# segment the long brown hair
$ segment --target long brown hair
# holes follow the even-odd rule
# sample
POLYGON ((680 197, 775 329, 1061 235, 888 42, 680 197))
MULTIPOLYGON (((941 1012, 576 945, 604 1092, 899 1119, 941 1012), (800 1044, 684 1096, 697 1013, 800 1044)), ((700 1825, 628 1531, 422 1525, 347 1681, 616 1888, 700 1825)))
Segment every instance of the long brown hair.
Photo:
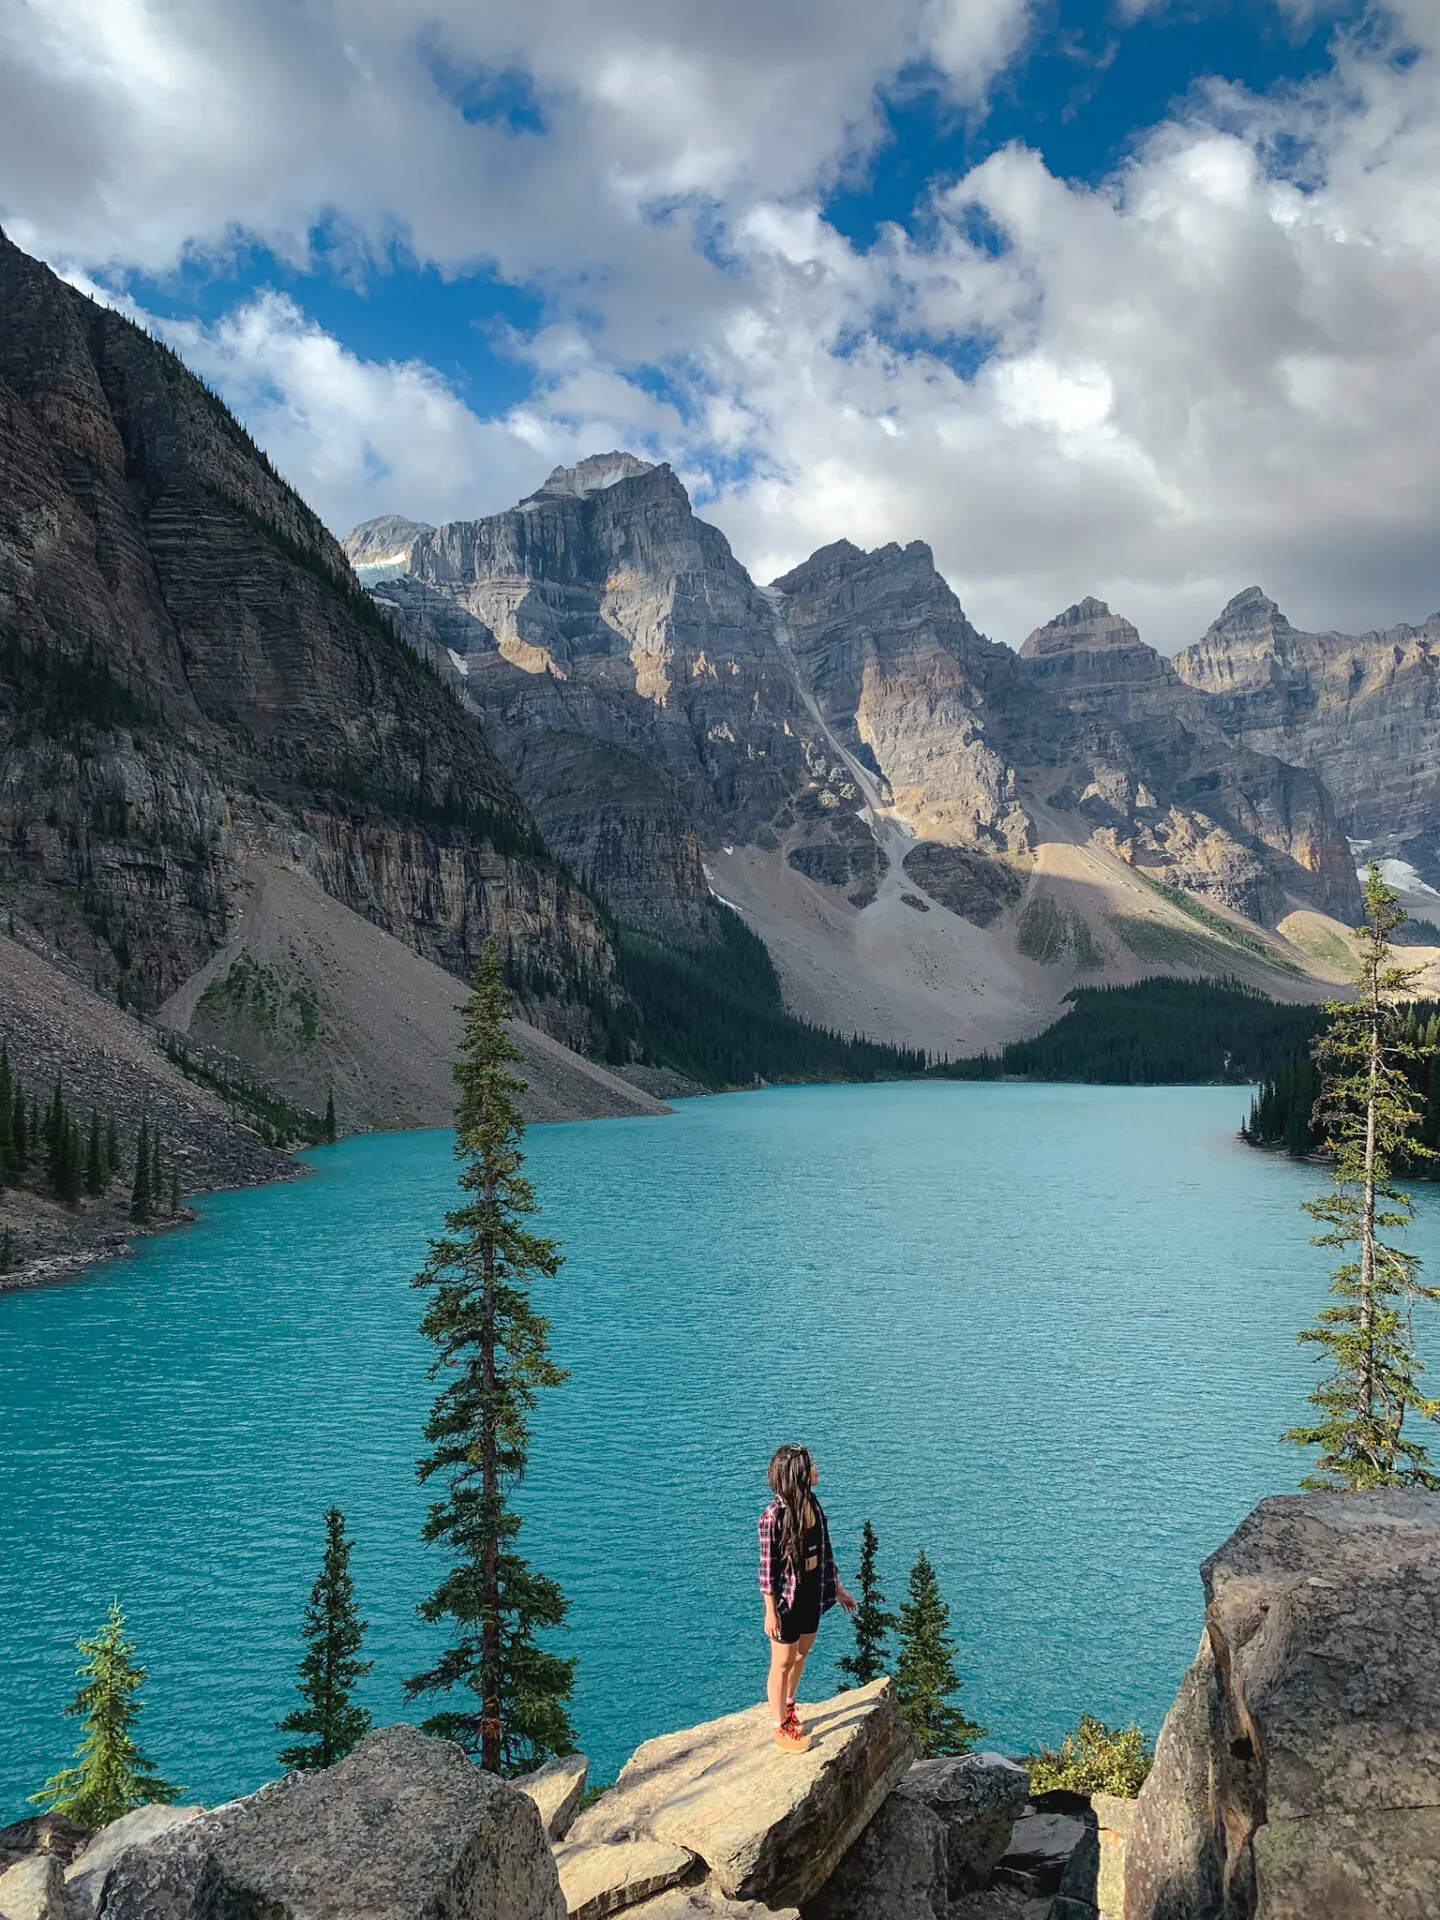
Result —
POLYGON ((783 1505, 784 1515, 781 1536, 782 1555, 798 1573, 801 1565, 806 1506, 811 1496, 812 1457, 806 1447, 789 1443, 777 1449, 770 1462, 767 1476, 770 1487, 783 1505))

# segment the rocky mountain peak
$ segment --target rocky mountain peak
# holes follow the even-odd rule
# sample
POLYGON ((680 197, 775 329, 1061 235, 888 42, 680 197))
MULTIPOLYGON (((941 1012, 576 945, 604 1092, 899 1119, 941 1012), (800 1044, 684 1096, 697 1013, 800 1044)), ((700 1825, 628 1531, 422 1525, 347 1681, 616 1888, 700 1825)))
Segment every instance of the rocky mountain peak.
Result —
POLYGON ((347 558, 362 580, 369 584, 379 577, 379 569, 403 569, 414 541, 436 530, 428 523, 421 523, 397 514, 387 514, 362 523, 351 530, 342 543, 347 558))
POLYGON ((1259 586, 1252 586, 1233 596, 1209 630, 1207 637, 1242 638, 1252 640, 1264 637, 1277 639, 1294 631, 1276 603, 1267 596, 1259 586))
POLYGON ((1021 658, 1028 660, 1041 659, 1078 652, 1091 653, 1115 649, 1151 651, 1142 640, 1133 623, 1112 613, 1107 604, 1093 597, 1087 596, 1029 635, 1019 650, 1021 658))
POLYGON ((582 497, 607 489, 621 481, 638 477, 656 470, 656 463, 645 462, 627 451, 617 449, 607 453, 588 456, 572 467, 556 466, 532 499, 556 495, 582 497))

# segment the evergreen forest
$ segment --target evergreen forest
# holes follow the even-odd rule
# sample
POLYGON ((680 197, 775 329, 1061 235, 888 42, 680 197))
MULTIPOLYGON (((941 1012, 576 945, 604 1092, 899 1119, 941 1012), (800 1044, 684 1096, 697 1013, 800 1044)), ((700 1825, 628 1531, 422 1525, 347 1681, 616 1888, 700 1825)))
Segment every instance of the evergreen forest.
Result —
MULTIPOLYGON (((1321 1072, 1316 1062, 1306 1051, 1280 1063, 1264 1077, 1240 1135, 1252 1146, 1284 1150, 1296 1158, 1320 1152, 1324 1145, 1326 1129, 1315 1114, 1321 1090, 1321 1072)), ((1398 1033, 1404 1050, 1396 1062, 1415 1097, 1418 1115, 1411 1131, 1418 1151, 1397 1156, 1396 1171, 1408 1179, 1435 1177, 1424 1151, 1440 1149, 1440 1002, 1422 999, 1409 1005, 1398 1033)))
POLYGON ((1191 981, 1154 976, 1129 986, 1077 989, 1068 994, 1069 1010, 1037 1037, 1009 1044, 1000 1052, 943 1062, 930 1071, 940 1077, 964 1079, 1012 1078, 1124 1085, 1197 1084, 1250 1084, 1277 1073, 1288 1062, 1305 1053, 1326 1022, 1321 1006, 1283 1004, 1233 979, 1191 981))

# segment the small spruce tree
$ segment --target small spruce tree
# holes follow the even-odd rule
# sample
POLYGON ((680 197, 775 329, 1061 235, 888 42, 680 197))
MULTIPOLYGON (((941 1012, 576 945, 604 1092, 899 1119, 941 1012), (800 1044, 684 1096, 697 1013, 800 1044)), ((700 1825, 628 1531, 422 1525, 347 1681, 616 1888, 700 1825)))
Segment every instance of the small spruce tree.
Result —
POLYGON ((158 1124, 152 1134, 150 1177, 150 1194, 152 1210, 158 1211, 162 1204, 165 1188, 162 1171, 160 1134, 158 1124))
POLYGON ((11 1270, 13 1259, 11 1232, 7 1226, 0 1237, 0 1273, 7 1273, 11 1270))
POLYGON ((374 1663, 358 1659, 366 1624, 358 1615, 353 1580, 348 1567, 352 1543, 346 1538, 344 1515, 336 1506, 325 1514, 327 1539, 322 1568, 312 1590, 302 1629, 307 1648, 299 1664, 299 1688, 304 1704, 278 1723, 278 1731, 309 1737, 280 1751, 279 1760, 286 1768, 312 1770, 328 1767, 349 1752, 370 1730, 371 1714, 353 1703, 353 1689, 374 1663))
POLYGON ((967 1753, 987 1729, 969 1721, 951 1701, 961 1684, 955 1665, 955 1646, 949 1631, 951 1611, 941 1596, 938 1580, 926 1553, 921 1549, 910 1572, 908 1597, 899 1615, 900 1654, 896 1674, 896 1691, 899 1708, 915 1735, 923 1758, 967 1753))
POLYGON ((154 1204, 151 1183, 151 1165, 148 1120, 143 1115, 136 1150, 136 1164, 129 1209, 131 1221, 142 1224, 151 1219, 154 1204))
POLYGON ((117 1124, 113 1113, 107 1117, 105 1144, 105 1157, 108 1179, 112 1179, 120 1173, 121 1161, 117 1124))
POLYGON ((97 1109, 92 1108, 85 1166, 85 1190, 91 1197, 97 1197, 104 1192, 107 1180, 100 1120, 97 1109))
POLYGON ((1314 1243, 1350 1254, 1334 1272, 1330 1304, 1298 1339, 1319 1348, 1331 1367, 1308 1397, 1321 1417, 1284 1433, 1286 1442, 1320 1449, 1314 1470, 1300 1481, 1305 1488, 1411 1486, 1440 1489, 1440 1480, 1424 1444, 1404 1432, 1406 1416, 1440 1421, 1440 1401, 1423 1394, 1411 1322, 1414 1302, 1440 1300, 1440 1290, 1421 1283, 1418 1257, 1381 1239, 1381 1231, 1407 1226, 1413 1216, 1409 1196, 1394 1185, 1391 1172, 1399 1155, 1412 1164, 1434 1163, 1440 1156, 1416 1137, 1422 1104, 1404 1069, 1421 1051, 1416 1037, 1407 1038, 1399 1001, 1411 985, 1415 972, 1390 964, 1389 936, 1406 916, 1372 862, 1364 891, 1366 922, 1360 930, 1361 964, 1357 999, 1328 1004, 1329 1025, 1314 1047, 1322 1078, 1318 1107, 1333 1160, 1332 1191, 1305 1206, 1324 1229, 1314 1243))
POLYGON ((64 1712, 81 1720, 84 1731, 75 1756, 76 1764, 52 1776, 31 1803, 91 1827, 103 1827, 141 1804, 174 1802, 183 1790, 167 1783, 141 1752, 131 1732, 142 1704, 137 1693, 147 1672, 134 1661, 135 1647, 124 1635, 124 1618, 117 1602, 112 1602, 108 1618, 97 1636, 77 1642, 84 1661, 79 1669, 80 1689, 64 1712))
POLYGON ((568 1606, 557 1583, 535 1572, 515 1550, 521 1521, 510 1499, 528 1464, 528 1416, 539 1388, 558 1386, 566 1376, 548 1356, 549 1324, 530 1305, 531 1282, 554 1276, 562 1262, 555 1242, 527 1232, 524 1222, 536 1207, 532 1185, 521 1174, 523 1124, 514 1098, 525 1086, 508 1069, 519 1056, 503 1025, 511 1007, 493 941, 487 941, 463 1011, 456 1150, 465 1202, 445 1217, 450 1236, 431 1242, 429 1263, 411 1284, 432 1291, 421 1329, 439 1350, 429 1375, 443 1380, 424 1432, 431 1449, 418 1466, 422 1484, 438 1476, 445 1490, 429 1509, 422 1538, 449 1547, 453 1563, 419 1611, 428 1622, 449 1624, 453 1640, 430 1669, 405 1682, 408 1699, 438 1693, 470 1696, 426 1720, 426 1730, 462 1744, 491 1773, 515 1773, 574 1748, 568 1709, 575 1662, 537 1645, 536 1631, 561 1626, 568 1606))
POLYGON ((870 1520, 863 1524, 858 1583, 858 1605, 852 1621, 855 1638, 855 1651, 837 1660, 838 1669, 848 1677, 841 1690, 850 1685, 863 1686, 877 1679, 888 1670, 889 1653, 888 1644, 889 1634, 897 1624, 896 1617, 885 1609, 885 1596, 880 1584, 877 1565, 878 1540, 870 1520))
POLYGON ((169 1211, 172 1216, 177 1215, 181 1209, 181 1194, 178 1167, 172 1166, 169 1201, 169 1211))
POLYGON ((324 1120, 324 1137, 327 1142, 335 1142, 337 1138, 337 1123, 333 1091, 328 1094, 324 1120))

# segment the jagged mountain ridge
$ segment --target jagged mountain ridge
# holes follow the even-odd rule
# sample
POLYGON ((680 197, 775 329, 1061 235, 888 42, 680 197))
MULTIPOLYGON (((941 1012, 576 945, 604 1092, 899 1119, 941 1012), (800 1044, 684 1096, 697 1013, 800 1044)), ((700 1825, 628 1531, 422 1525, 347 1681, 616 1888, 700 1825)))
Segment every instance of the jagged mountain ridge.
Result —
MULTIPOLYGON (((822 989, 804 991, 806 916, 852 954, 871 944, 893 901, 927 914, 936 906, 989 931, 989 950, 910 956, 943 998, 947 972, 972 968, 969 992, 988 996, 1009 976, 1048 968, 1042 987, 1028 986, 1030 1011, 1083 973, 1126 978, 1138 963, 1219 970, 1173 914, 1163 939, 1146 926, 1156 897, 1206 900, 1223 915, 1273 927, 1298 910, 1352 918, 1358 903, 1353 867, 1328 794, 1314 772, 1232 741, 1199 693, 1126 623, 1092 600, 1067 611, 1017 653, 976 631, 922 542, 865 552, 841 540, 767 587, 752 582, 719 531, 697 518, 672 471, 610 454, 558 473, 510 512, 446 525, 412 543, 403 575, 377 585, 376 596, 461 691, 552 841, 626 919, 702 936, 707 890, 736 901, 773 947, 790 943, 781 970, 794 1003, 814 1019, 842 1020, 822 989)), ((883 984, 862 1009, 868 1031, 884 1031, 883 984)))
POLYGON ((1440 612, 1417 627, 1404 624, 1359 636, 1298 631, 1257 586, 1234 597, 1202 638, 1176 656, 1175 669, 1186 684, 1207 695, 1210 710, 1230 737, 1317 771, 1332 792, 1348 833, 1371 851, 1406 860, 1431 886, 1440 885, 1440 612))
MULTIPOLYGON (((0 877, 6 905, 107 995, 153 1010, 225 944, 241 913, 255 863, 278 862, 313 878, 335 899, 458 975, 469 973, 489 933, 506 939, 519 969, 586 979, 604 991, 615 956, 596 906, 545 854, 522 799, 470 716, 362 594, 337 543, 217 401, 172 355, 121 315, 93 303, 0 235, 0 877)), ((584 1010, 540 994, 531 1010, 565 1038, 586 1036, 584 1010)))

